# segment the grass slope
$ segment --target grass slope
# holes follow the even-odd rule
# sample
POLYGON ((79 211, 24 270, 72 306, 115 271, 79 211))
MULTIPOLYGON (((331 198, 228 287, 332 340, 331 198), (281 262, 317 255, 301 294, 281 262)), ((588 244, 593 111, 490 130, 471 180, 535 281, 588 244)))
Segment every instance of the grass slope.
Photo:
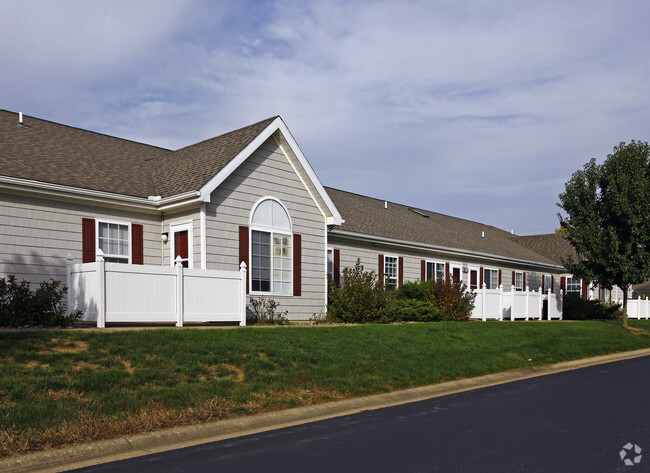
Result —
POLYGON ((179 425, 244 415, 411 387, 512 369, 615 352, 650 347, 650 321, 632 321, 637 332, 623 330, 617 322, 592 322, 512 323, 436 323, 393 325, 255 327, 223 330, 165 329, 110 332, 75 330, 0 332, 0 457, 179 425))

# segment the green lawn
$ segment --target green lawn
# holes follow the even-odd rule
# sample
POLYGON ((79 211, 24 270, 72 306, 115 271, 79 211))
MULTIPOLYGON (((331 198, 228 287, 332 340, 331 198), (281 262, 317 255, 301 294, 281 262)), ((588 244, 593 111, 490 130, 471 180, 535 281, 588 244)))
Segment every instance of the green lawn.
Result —
POLYGON ((366 394, 384 392, 518 368, 615 352, 650 347, 650 321, 630 321, 636 331, 623 330, 617 322, 594 321, 590 322, 434 323, 393 325, 256 327, 208 330, 187 328, 107 332, 84 330, 35 330, 0 333, 0 456, 4 456, 165 427, 251 414, 366 394))

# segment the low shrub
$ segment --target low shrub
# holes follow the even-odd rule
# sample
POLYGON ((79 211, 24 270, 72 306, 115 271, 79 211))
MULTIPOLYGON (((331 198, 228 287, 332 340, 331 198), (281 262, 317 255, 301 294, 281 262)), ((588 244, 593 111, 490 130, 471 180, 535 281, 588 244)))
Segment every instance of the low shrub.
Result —
POLYGON ((426 302, 431 308, 432 312, 427 320, 468 320, 471 315, 474 305, 475 294, 467 291, 464 284, 450 280, 440 281, 431 281, 408 282, 401 285, 396 292, 400 306, 405 304, 410 307, 416 305, 411 302, 406 302, 414 300, 426 302))
POLYGON ((30 283, 24 280, 18 282, 14 275, 8 275, 7 278, 0 278, 0 326, 20 327, 25 326, 65 327, 72 326, 82 315, 82 311, 76 310, 68 314, 65 299, 67 292, 67 287, 61 285, 60 281, 54 280, 41 282, 38 288, 33 292, 30 287, 30 283))
POLYGON ((472 312, 475 295, 466 291, 463 284, 450 281, 405 282, 396 291, 387 292, 374 271, 366 271, 358 259, 354 267, 343 270, 341 287, 330 287, 327 317, 329 322, 362 323, 380 323, 417 321, 468 320, 472 312))
POLYGON ((329 322, 357 323, 390 322, 393 308, 391 293, 385 291, 384 286, 374 271, 366 271, 358 258, 354 268, 344 268, 342 272, 342 280, 339 288, 332 284, 329 299, 327 317, 329 322))
POLYGON ((566 320, 592 320, 596 319, 607 320, 617 319, 622 316, 621 305, 617 304, 610 304, 600 301, 582 299, 579 294, 566 294, 563 298, 563 318, 566 320))
POLYGON ((252 309, 253 315, 252 319, 249 321, 255 324, 266 325, 283 325, 288 323, 288 311, 279 311, 279 305, 276 300, 259 297, 257 298, 250 298, 250 304, 252 309))

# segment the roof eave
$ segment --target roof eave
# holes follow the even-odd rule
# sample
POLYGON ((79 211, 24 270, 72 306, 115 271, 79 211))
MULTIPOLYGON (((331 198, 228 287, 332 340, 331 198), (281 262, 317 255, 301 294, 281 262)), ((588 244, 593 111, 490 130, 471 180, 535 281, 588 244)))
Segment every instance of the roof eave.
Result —
POLYGON ((486 253, 447 247, 380 236, 360 233, 337 229, 331 229, 329 234, 349 240, 381 243, 408 249, 435 251, 446 254, 453 257, 474 257, 492 261, 509 262, 519 264, 530 265, 545 268, 551 270, 563 270, 564 266, 548 263, 486 253))
POLYGON ((26 193, 46 197, 64 199, 115 207, 124 207, 147 211, 163 211, 200 203, 200 192, 194 191, 164 198, 132 196, 64 185, 0 175, 0 188, 9 191, 26 193))

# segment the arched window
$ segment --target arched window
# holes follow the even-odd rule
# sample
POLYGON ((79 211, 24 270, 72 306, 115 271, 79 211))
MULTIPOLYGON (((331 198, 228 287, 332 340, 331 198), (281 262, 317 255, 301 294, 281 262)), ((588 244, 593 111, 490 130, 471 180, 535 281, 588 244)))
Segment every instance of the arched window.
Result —
POLYGON ((283 294, 290 294, 292 286, 292 234, 291 223, 288 213, 282 204, 275 199, 267 198, 258 203, 251 216, 251 289, 255 292, 265 292, 283 294))

